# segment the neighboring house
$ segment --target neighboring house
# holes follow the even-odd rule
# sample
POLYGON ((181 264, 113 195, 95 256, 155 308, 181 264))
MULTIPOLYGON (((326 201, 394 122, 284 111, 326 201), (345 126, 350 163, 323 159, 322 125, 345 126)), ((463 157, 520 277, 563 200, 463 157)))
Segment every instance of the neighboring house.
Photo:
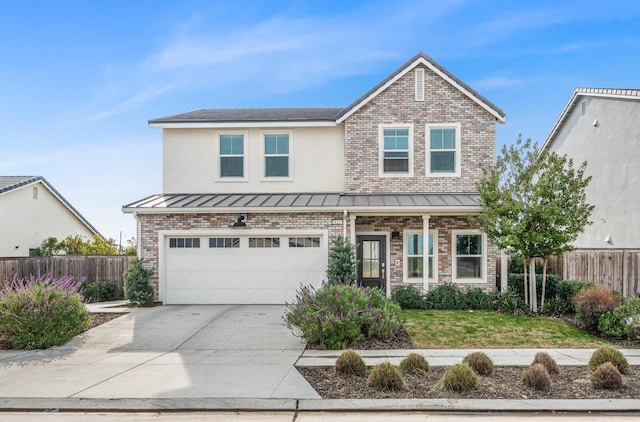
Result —
POLYGON ((301 283, 319 286, 325 278, 331 239, 339 234, 358 246, 359 284, 379 287, 389 293, 394 286, 410 283, 427 290, 447 282, 495 290, 495 249, 468 217, 481 211, 475 184, 482 176, 482 167, 494 164, 495 144, 495 123, 505 123, 505 113, 425 54, 418 54, 350 105, 340 108, 204 109, 149 121, 150 127, 163 129, 163 192, 122 207, 124 212, 133 213, 138 221, 140 253, 145 265, 155 270, 152 280, 157 299, 165 303, 283 303, 291 300, 301 283))
POLYGON ((593 177, 586 191, 586 200, 595 207, 591 217, 593 224, 587 226, 574 244, 578 252, 565 256, 565 277, 590 279, 620 291, 625 295, 637 293, 635 285, 640 278, 639 258, 632 259, 630 252, 637 253, 640 249, 640 196, 636 194, 640 181, 640 89, 577 88, 554 125, 542 147, 569 157, 578 165, 587 160, 586 174, 593 177), (585 260, 578 261, 581 253, 585 260))
POLYGON ((638 237, 640 230, 640 195, 636 194, 640 181, 640 90, 617 89, 577 88, 549 134, 542 147, 570 157, 577 165, 587 160, 586 174, 593 177, 586 191, 587 201, 595 207, 591 217, 593 224, 587 226, 574 245, 581 249, 626 248, 640 248, 640 241, 638 237))
POLYGON ((24 257, 33 255, 36 248, 40 247, 42 241, 50 237, 55 237, 60 240, 70 235, 78 235, 92 238, 98 232, 71 204, 42 177, 36 176, 0 176, 0 257, 24 257))

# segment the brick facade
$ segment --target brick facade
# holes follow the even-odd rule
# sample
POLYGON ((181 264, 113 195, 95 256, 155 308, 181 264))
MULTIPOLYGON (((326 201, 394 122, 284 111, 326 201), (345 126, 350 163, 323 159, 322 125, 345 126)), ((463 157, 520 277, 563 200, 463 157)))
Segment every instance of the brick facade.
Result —
MULTIPOLYGON (((155 293, 154 300, 159 300, 159 281, 158 277, 159 259, 158 246, 159 230, 229 230, 237 214, 217 214, 201 213, 199 214, 139 214, 141 229, 141 255, 145 266, 154 269, 154 274, 149 278, 155 293)), ((327 230, 330 238, 343 234, 343 215, 339 213, 271 213, 259 214, 248 215, 246 229, 237 229, 239 234, 251 229, 260 230, 327 230)), ((429 222, 429 230, 437 230, 438 277, 437 284, 452 282, 452 230, 475 228, 469 224, 468 217, 458 216, 432 216, 429 222)), ((391 231, 422 230, 422 216, 357 216, 356 221, 356 232, 378 232, 389 235, 391 231)), ((404 244, 401 240, 390 240, 390 260, 388 264, 391 289, 403 283, 403 266, 404 244), (401 265, 395 265, 396 259, 401 265)), ((495 290, 495 259, 487 259, 483 265, 487 265, 487 282, 475 286, 487 290, 495 290)), ((489 245, 487 257, 494 257, 496 253, 495 247, 489 245)), ((351 235, 349 225, 347 236, 351 235)), ((434 283, 429 288, 435 288, 434 283)))
POLYGON ((425 101, 415 101, 414 91, 415 69, 409 72, 369 102, 345 121, 345 192, 353 193, 410 192, 420 193, 435 192, 475 192, 475 184, 482 176, 482 167, 493 165, 495 152, 495 117, 430 69, 422 67, 425 71, 425 101), (426 124, 461 123, 461 177, 426 177, 426 150, 425 138, 426 124), (414 177, 379 177, 379 124, 413 124, 414 177))

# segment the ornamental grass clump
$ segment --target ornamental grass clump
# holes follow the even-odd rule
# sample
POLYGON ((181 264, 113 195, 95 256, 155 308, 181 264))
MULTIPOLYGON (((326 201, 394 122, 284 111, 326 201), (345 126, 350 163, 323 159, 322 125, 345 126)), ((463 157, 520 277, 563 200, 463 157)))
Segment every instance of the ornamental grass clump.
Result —
POLYGON ((529 368, 524 372, 522 380, 525 385, 536 390, 545 391, 549 390, 551 385, 551 378, 544 365, 539 363, 535 363, 529 368))
POLYGON ((367 386, 383 391, 397 391, 405 389, 405 384, 399 369, 388 362, 384 362, 374 366, 369 375, 367 382, 367 386))
POLYGON ((542 364, 545 368, 549 374, 559 374, 559 368, 555 360, 546 352, 537 352, 531 365, 538 364, 542 364))
POLYGON ((446 389, 451 391, 460 392, 469 391, 475 389, 479 384, 478 376, 474 370, 466 363, 459 363, 447 369, 444 374, 439 384, 446 389))
POLYGON ((474 352, 469 354, 464 358, 462 362, 467 364, 479 375, 483 376, 490 375, 493 371, 493 363, 489 357, 483 352, 474 352))
POLYGON ((353 350, 346 350, 338 357, 336 361, 335 368, 336 372, 340 374, 347 375, 364 376, 366 373, 366 366, 364 361, 360 355, 353 350))
POLYGON ((597 389, 605 389, 612 390, 621 388, 623 383, 622 373, 610 362, 606 362, 595 369, 590 375, 589 379, 593 387, 597 389))
POLYGON ((325 283, 318 289, 308 286, 302 286, 297 292, 293 303, 287 305, 284 317, 285 325, 318 349, 343 349, 354 345, 366 339, 375 338, 382 340, 390 340, 401 326, 403 315, 400 307, 386 298, 383 292, 376 288, 365 288, 337 283, 325 283))
POLYGON ((399 366, 400 371, 405 374, 425 375, 429 370, 429 365, 427 361, 422 354, 414 353, 412 352, 404 358, 401 362, 399 366))
POLYGON ((589 369, 594 370, 604 363, 609 362, 615 366, 621 374, 631 374, 631 369, 627 360, 621 352, 613 347, 603 346, 596 350, 592 355, 588 364, 589 369))
POLYGON ((0 335, 15 349, 42 349, 64 344, 76 335, 89 328, 91 323, 91 316, 85 307, 81 289, 83 280, 75 281, 71 276, 59 278, 54 278, 52 274, 43 276, 24 278, 4 282, 0 291, 0 335))
POLYGON ((600 286, 592 286, 579 291, 574 298, 576 313, 576 321, 578 325, 595 333, 598 329, 600 317, 608 312, 610 312, 620 305, 621 299, 619 295, 600 286))

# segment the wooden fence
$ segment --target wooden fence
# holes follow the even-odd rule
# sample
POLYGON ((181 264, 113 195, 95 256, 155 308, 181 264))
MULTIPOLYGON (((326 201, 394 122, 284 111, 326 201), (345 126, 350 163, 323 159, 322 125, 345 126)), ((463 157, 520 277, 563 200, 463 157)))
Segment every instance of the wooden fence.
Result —
MULTIPOLYGON (((610 290, 619 292, 625 297, 632 296, 640 294, 640 250, 634 249, 626 249, 610 250, 582 250, 565 253, 562 258, 554 256, 549 259, 547 269, 547 274, 559 274, 565 280, 592 281, 610 290)), ((496 256, 497 285, 499 285, 501 265, 500 264, 501 256, 496 256)))
POLYGON ((117 283, 117 297, 124 297, 123 287, 124 283, 123 274, 126 270, 130 260, 136 258, 132 256, 121 256, 81 255, 76 256, 64 255, 65 256, 39 257, 0 258, 0 280, 11 280, 15 276, 21 278, 33 275, 53 273, 54 277, 72 276, 76 279, 85 278, 87 282, 102 281, 112 281, 117 283))

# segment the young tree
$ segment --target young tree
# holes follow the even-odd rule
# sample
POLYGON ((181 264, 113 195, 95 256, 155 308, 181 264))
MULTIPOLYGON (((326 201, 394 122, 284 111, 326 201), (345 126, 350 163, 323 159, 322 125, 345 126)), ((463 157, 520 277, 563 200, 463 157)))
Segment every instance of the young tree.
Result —
POLYGON ((327 275, 328 281, 334 281, 345 284, 351 284, 357 282, 357 270, 356 247, 340 236, 337 236, 332 239, 332 246, 329 252, 329 265, 327 271, 327 275))
MULTIPOLYGON (((499 248, 512 250, 514 254, 524 257, 525 270, 528 261, 530 266, 528 274, 529 284, 525 273, 525 293, 529 287, 529 302, 531 310, 538 311, 534 258, 539 257, 545 260, 552 254, 560 254, 573 249, 572 244, 588 223, 593 207, 586 202, 585 190, 591 178, 584 175, 586 161, 575 170, 572 160, 549 151, 538 151, 537 145, 529 139, 523 142, 520 136, 514 145, 503 147, 494 167, 483 169, 485 178, 476 184, 484 210, 476 220, 493 243, 499 248)), ((543 269, 543 290, 546 279, 546 271, 543 269)))

